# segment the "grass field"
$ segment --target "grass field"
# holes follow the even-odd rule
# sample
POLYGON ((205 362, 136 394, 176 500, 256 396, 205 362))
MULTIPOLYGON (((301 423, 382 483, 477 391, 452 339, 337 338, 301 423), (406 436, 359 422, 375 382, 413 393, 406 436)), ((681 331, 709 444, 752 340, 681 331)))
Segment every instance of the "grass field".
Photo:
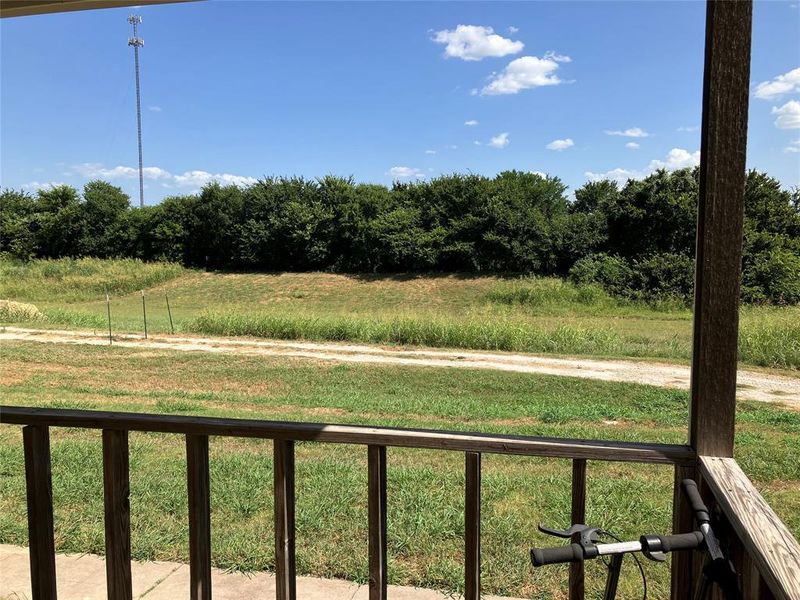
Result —
MULTIPOLYGON (((170 331, 165 298, 168 294, 177 330, 194 333, 381 343, 581 355, 654 358, 688 361, 691 348, 691 311, 677 304, 650 306, 617 301, 594 286, 577 287, 559 280, 465 275, 409 276, 342 275, 321 273, 293 274, 224 274, 185 270, 175 265, 87 259, 34 262, 24 266, 0 261, 0 298, 33 303, 48 317, 41 325, 106 329, 105 288, 112 292, 112 317, 115 332, 142 331, 142 300, 138 290, 146 288, 148 323, 150 331, 170 331)), ((743 307, 741 317, 740 358, 744 364, 800 370, 800 308, 743 307)))
MULTIPOLYGON (((682 392, 635 385, 499 372, 333 364, 306 360, 13 342, 0 347, 0 386, 4 403, 43 406, 402 426, 556 436, 681 443, 686 439, 687 396, 682 392)), ((532 573, 526 553, 531 544, 551 543, 535 531, 538 521, 564 526, 569 523, 570 461, 485 455, 483 475, 483 578, 485 591, 534 598, 562 598, 568 570, 560 566, 532 573)), ((389 449, 389 562, 391 582, 433 587, 458 593, 462 586, 463 492, 463 455, 458 453, 389 449)), ((366 452, 365 448, 300 442, 297 452, 298 569, 305 574, 367 580, 366 452)), ((271 446, 269 442, 216 438, 211 441, 213 563, 232 569, 269 569, 273 567, 271 446)), ((132 551, 135 558, 187 560, 184 446, 180 436, 132 433, 131 438, 132 551)), ((800 414, 764 404, 742 402, 738 406, 736 458, 794 533, 800 535, 800 414)), ((99 552, 103 550, 101 451, 99 432, 56 429, 52 441, 54 496, 58 548, 63 551, 99 552)), ((672 473, 668 467, 594 462, 589 462, 588 519, 623 536, 637 536, 644 531, 664 531, 670 528, 672 473)), ((20 429, 0 426, 0 542, 26 544, 23 462, 20 429)), ((667 596, 668 565, 646 564, 653 599, 667 596)), ((636 569, 630 561, 624 569, 621 598, 640 598, 636 569)), ((590 599, 600 594, 599 564, 589 570, 590 599)))

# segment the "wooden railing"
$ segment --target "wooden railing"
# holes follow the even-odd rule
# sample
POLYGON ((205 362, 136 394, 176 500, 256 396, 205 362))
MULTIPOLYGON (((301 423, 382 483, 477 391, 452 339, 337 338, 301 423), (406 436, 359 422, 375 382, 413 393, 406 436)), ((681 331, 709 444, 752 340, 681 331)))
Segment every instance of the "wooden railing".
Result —
MULTIPOLYGON (((49 440, 49 427, 102 429, 103 447, 107 587, 109 600, 131 599, 128 432, 137 431, 182 434, 186 437, 191 599, 211 598, 210 516, 208 439, 210 435, 273 439, 276 599, 295 599, 295 530, 294 441, 305 441, 366 445, 368 455, 369 600, 386 599, 388 578, 387 565, 386 485, 387 447, 422 448, 464 452, 465 458, 465 599, 480 599, 480 574, 481 454, 506 454, 573 459, 572 520, 584 521, 587 460, 672 464, 678 469, 694 463, 696 457, 688 446, 560 439, 408 429, 125 413, 8 407, 0 407, 0 423, 23 425, 28 506, 32 588, 34 599, 55 598, 55 570, 49 440)), ((583 598, 583 565, 573 565, 570 574, 571 599, 583 598)))
MULTIPOLYGON (((669 464, 675 468, 674 530, 688 530, 678 489, 682 477, 695 474, 698 458, 690 446, 577 440, 410 429, 145 414, 10 407, 0 407, 0 423, 23 425, 32 590, 34 600, 56 598, 56 582, 49 435, 50 427, 102 429, 107 587, 109 600, 129 600, 132 596, 131 578, 128 431, 171 433, 186 436, 190 582, 191 599, 211 599, 209 435, 273 439, 276 599, 295 599, 295 441, 367 445, 369 600, 387 599, 387 447, 419 448, 463 452, 465 456, 464 596, 468 600, 480 599, 481 454, 505 454, 572 459, 572 522, 585 521, 587 460, 669 464)), ((748 499, 731 492, 725 474, 735 467, 734 461, 721 463, 701 457, 700 462, 702 479, 742 540, 757 580, 767 583, 759 588, 760 599, 771 589, 775 598, 796 598, 791 589, 800 590, 800 550, 791 558, 797 543, 762 499, 758 509, 769 517, 742 517, 742 511, 751 512, 755 490, 748 499), (779 552, 765 542, 777 535, 779 552), (771 534, 752 534, 767 529, 771 534)), ((673 561, 672 598, 685 598, 695 575, 679 555, 673 561)), ((584 598, 583 564, 570 566, 570 600, 584 598)), ((752 576, 744 584, 756 589, 752 576)))
POLYGON ((701 456, 699 460, 699 472, 702 486, 706 489, 729 528, 728 535, 729 550, 739 576, 739 585, 745 599, 764 599, 795 600, 800 599, 800 544, 755 488, 733 458, 701 456))

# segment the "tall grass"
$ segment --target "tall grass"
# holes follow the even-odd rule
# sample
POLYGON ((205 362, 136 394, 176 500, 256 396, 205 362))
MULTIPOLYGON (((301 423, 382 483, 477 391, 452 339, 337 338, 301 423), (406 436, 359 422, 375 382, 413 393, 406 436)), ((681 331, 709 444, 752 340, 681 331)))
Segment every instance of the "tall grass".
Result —
POLYGON ((579 284, 554 277, 524 277, 516 279, 500 281, 491 288, 485 297, 489 302, 528 309, 537 312, 547 313, 560 310, 588 314, 639 314, 643 312, 678 313, 686 313, 688 309, 685 303, 679 299, 663 299, 650 301, 634 300, 612 297, 599 283, 579 284))
MULTIPOLYGON (((461 319, 405 317, 390 319, 374 319, 362 317, 325 317, 268 313, 243 313, 231 311, 205 311, 195 318, 182 322, 181 330, 202 334, 228 336, 248 336, 275 339, 392 344, 465 349, 579 355, 621 356, 689 359, 691 355, 691 346, 676 339, 655 341, 642 336, 623 336, 612 328, 563 325, 549 328, 517 320, 502 318, 475 318, 461 319)), ((765 367, 800 369, 800 324, 792 322, 788 312, 784 317, 766 316, 744 322, 740 332, 739 357, 742 362, 765 367)))
POLYGON ((100 329, 105 331, 108 326, 107 318, 103 315, 90 313, 82 311, 77 311, 60 308, 47 308, 42 311, 46 319, 47 323, 77 328, 100 329))
POLYGON ((797 312, 784 309, 776 309, 767 313, 756 316, 748 316, 742 320, 739 333, 739 360, 750 363, 763 366, 796 369, 800 368, 800 322, 797 318, 797 312))
POLYGON ((65 258, 56 260, 35 260, 27 262, 0 260, 0 298, 13 300, 75 302, 102 298, 105 293, 120 295, 161 284, 181 275, 186 271, 182 266, 174 263, 146 263, 136 259, 118 259, 108 260, 88 258, 76 259, 65 258))
POLYGON ((217 335, 248 336, 297 340, 352 341, 366 343, 412 345, 435 347, 551 353, 576 353, 617 354, 625 348, 625 342, 619 334, 608 328, 561 325, 550 330, 524 323, 501 319, 471 319, 462 321, 408 317, 389 319, 302 316, 265 313, 257 314, 209 311, 183 324, 185 329, 197 333, 217 335))
POLYGON ((495 285, 487 294, 487 299, 492 302, 509 305, 520 305, 530 307, 548 307, 575 304, 588 307, 601 308, 615 307, 618 302, 608 294, 599 284, 585 284, 577 285, 570 282, 555 278, 546 278, 530 277, 507 281, 502 281, 495 285))

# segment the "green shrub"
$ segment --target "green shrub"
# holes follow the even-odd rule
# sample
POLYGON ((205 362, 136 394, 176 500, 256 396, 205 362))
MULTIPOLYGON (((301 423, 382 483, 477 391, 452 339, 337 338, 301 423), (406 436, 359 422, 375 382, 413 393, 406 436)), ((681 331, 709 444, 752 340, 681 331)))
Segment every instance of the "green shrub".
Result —
POLYGON ((635 301, 642 301, 663 306, 671 304, 684 305, 690 303, 693 293, 694 260, 684 255, 662 253, 642 258, 630 260, 617 256, 610 256, 603 254, 591 255, 577 261, 570 271, 569 279, 576 284, 585 286, 594 282, 599 285, 611 295, 635 301))
POLYGON ((742 298, 745 303, 769 303, 779 305, 790 305, 800 303, 800 256, 788 249, 775 248, 770 250, 758 253, 747 261, 742 275, 742 298))
POLYGON ((561 306, 573 304, 588 306, 608 307, 616 304, 615 300, 597 283, 574 283, 556 278, 539 278, 531 277, 497 283, 487 295, 488 301, 509 305, 519 305, 531 307, 546 306, 561 306))
MULTIPOLYGON (((248 186, 209 184, 197 193, 167 198, 156 206, 133 208, 122 189, 100 181, 87 182, 82 191, 67 185, 38 191, 36 196, 11 190, 0 191, 0 255, 14 258, 119 257, 174 261, 193 267, 254 271, 421 272, 520 272, 539 276, 570 275, 576 284, 598 284, 614 297, 660 303, 686 303, 693 289, 691 260, 695 248, 699 169, 658 170, 641 180, 631 180, 621 187, 610 181, 589 182, 575 191, 575 202, 570 202, 560 178, 521 171, 504 171, 493 177, 454 173, 426 180, 384 186, 358 184, 351 178, 268 177, 248 186)), ((795 304, 800 296, 797 272, 800 250, 800 192, 781 189, 780 181, 753 170, 747 176, 744 194, 744 302, 795 304)))
POLYGON ((635 283, 636 275, 627 260, 618 256, 611 256, 604 254, 596 254, 578 260, 570 270, 569 275, 570 280, 577 285, 599 284, 604 290, 617 297, 630 298, 637 296, 638 288, 635 283))
POLYGON ((637 273, 638 279, 637 283, 646 300, 660 302, 672 300, 678 300, 684 303, 689 303, 693 297, 694 285, 694 259, 684 255, 663 253, 651 256, 642 259, 634 260, 632 269, 637 273))

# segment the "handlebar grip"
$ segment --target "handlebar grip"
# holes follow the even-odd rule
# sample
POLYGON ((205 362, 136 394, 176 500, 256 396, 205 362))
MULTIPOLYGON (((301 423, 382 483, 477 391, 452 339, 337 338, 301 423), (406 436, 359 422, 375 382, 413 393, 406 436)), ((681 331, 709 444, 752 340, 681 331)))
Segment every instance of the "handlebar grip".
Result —
POLYGON ((702 545, 704 538, 703 534, 698 531, 689 533, 663 536, 659 535, 651 535, 643 536, 639 539, 644 552, 660 552, 667 553, 677 551, 688 550, 697 548, 702 545))
POLYGON ((683 490, 686 495, 692 509, 695 514, 695 518, 699 524, 708 523, 710 520, 708 509, 702 499, 696 484, 692 479, 684 479, 681 484, 683 490))
POLYGON ((584 560, 584 554, 583 547, 579 544, 573 543, 567 546, 546 548, 533 548, 530 552, 533 566, 537 567, 549 564, 579 562, 584 560))

